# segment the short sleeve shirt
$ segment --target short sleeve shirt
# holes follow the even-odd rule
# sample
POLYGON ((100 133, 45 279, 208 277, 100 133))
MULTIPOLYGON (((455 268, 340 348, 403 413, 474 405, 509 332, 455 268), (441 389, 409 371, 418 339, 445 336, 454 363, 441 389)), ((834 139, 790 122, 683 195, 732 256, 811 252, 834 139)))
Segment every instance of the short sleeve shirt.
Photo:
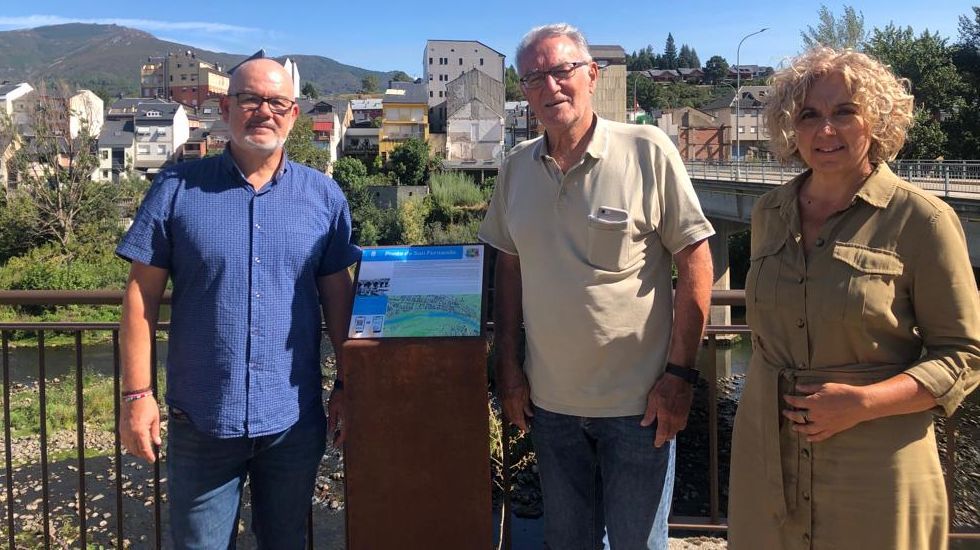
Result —
POLYGON ((178 165, 161 173, 152 184, 131 226, 115 250, 122 258, 169 270, 173 289, 167 364, 167 403, 186 412, 196 428, 215 437, 258 436, 281 432, 321 405, 320 360, 321 318, 317 278, 344 269, 359 259, 359 249, 350 242, 351 222, 347 203, 336 182, 323 174, 284 158, 273 180, 256 192, 238 169, 227 149, 223 155, 178 165))
POLYGON ((503 164, 488 211, 479 231, 480 238, 502 252, 520 256, 523 311, 528 344, 525 367, 535 404, 550 411, 579 416, 606 417, 643 414, 648 391, 664 370, 670 338, 673 309, 671 279, 672 255, 715 233, 702 211, 677 149, 663 132, 654 127, 619 124, 596 117, 593 135, 581 162, 563 174, 549 155, 544 136, 517 146, 503 164))

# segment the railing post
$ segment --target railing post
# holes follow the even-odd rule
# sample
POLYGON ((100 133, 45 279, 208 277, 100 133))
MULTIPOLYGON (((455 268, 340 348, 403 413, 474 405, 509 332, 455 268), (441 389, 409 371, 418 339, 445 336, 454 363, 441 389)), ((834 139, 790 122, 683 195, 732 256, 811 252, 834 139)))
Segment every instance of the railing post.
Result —
POLYGON ((717 337, 714 333, 708 336, 708 364, 706 376, 708 384, 709 463, 710 497, 710 516, 712 524, 719 524, 720 518, 719 457, 718 427, 717 354, 717 337))

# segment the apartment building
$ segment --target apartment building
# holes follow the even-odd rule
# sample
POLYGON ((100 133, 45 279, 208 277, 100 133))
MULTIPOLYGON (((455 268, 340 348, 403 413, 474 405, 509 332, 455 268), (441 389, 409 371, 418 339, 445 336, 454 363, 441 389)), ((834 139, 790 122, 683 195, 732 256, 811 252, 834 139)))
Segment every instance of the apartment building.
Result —
POLYGON ((440 133, 445 131, 448 114, 446 102, 447 84, 453 81, 472 69, 476 69, 488 75, 499 82, 504 82, 504 55, 478 41, 466 40, 427 40, 423 55, 423 81, 428 87, 428 106, 431 131, 440 133))
POLYGON ((140 96, 146 98, 161 97, 194 107, 203 104, 206 100, 227 94, 230 81, 229 75, 221 70, 220 66, 197 57, 196 51, 188 50, 178 52, 171 52, 165 56, 148 58, 146 63, 142 65, 140 73, 140 96))

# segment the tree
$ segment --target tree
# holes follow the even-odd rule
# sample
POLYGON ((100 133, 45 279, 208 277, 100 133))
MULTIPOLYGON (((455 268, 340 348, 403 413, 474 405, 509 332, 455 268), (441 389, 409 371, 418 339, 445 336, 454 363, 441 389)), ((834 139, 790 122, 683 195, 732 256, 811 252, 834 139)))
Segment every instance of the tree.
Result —
POLYGON ((523 92, 520 85, 520 78, 514 66, 510 65, 505 72, 505 95, 506 101, 520 101, 525 99, 523 92))
POLYGON ((361 83, 361 89, 362 93, 372 93, 377 91, 379 86, 377 77, 373 75, 369 75, 362 78, 361 83))
POLYGON ((395 175, 398 185, 424 185, 428 179, 429 165, 429 144, 419 138, 410 138, 394 149, 389 158, 389 168, 395 175))
POLYGON ((658 103, 656 85, 648 78, 635 73, 630 73, 627 78, 627 94, 628 108, 632 108, 634 103, 633 92, 636 91, 636 103, 644 110, 648 112, 657 107, 658 103))
POLYGON ((956 135, 957 139, 950 141, 948 148, 951 158, 970 159, 980 159, 980 6, 974 6, 972 20, 965 15, 959 17, 959 40, 953 49, 953 61, 964 81, 966 86, 963 108, 954 113, 946 123, 951 135, 956 135))
POLYGON ((690 52, 690 60, 689 58, 691 68, 701 68, 701 63, 697 53, 695 49, 691 47, 690 52))
POLYGON ((674 39, 669 32, 667 37, 662 61, 663 65, 661 68, 666 69, 677 69, 677 52, 674 39))
POLYGON ((349 185, 367 177, 367 167, 359 159, 352 157, 343 157, 334 164, 332 176, 335 180, 343 186, 344 184, 349 185))
POLYGON ((302 87, 301 94, 306 97, 312 99, 318 99, 319 94, 315 86, 311 82, 307 81, 302 87))
POLYGON ((406 73, 402 71, 395 71, 392 75, 390 80, 396 82, 413 82, 416 80, 406 73))
POLYGON ((865 40, 867 34, 864 29, 864 18, 863 13, 857 11, 851 6, 844 5, 844 14, 839 18, 835 17, 833 13, 825 5, 821 5, 818 14, 819 21, 816 28, 808 25, 806 30, 800 33, 803 40, 804 49, 809 49, 819 45, 839 49, 849 48, 854 49, 860 49, 865 40))
POLYGON ((307 165, 322 172, 326 170, 331 160, 330 150, 318 147, 314 141, 313 121, 309 116, 301 115, 295 123, 285 143, 285 150, 290 160, 307 165))
POLYGON ((705 79, 708 83, 717 84, 724 82, 728 77, 729 65, 726 59, 720 56, 716 55, 710 58, 705 65, 704 71, 705 75, 705 79))
MULTIPOLYGON (((70 259, 74 257, 87 238, 105 239, 105 235, 114 235, 120 232, 116 187, 92 181, 92 175, 98 167, 97 139, 87 123, 95 118, 91 112, 96 106, 76 112, 69 107, 67 98, 75 95, 62 84, 51 93, 43 83, 34 94, 38 100, 28 113, 26 126, 20 127, 7 116, 0 118, 0 144, 8 144, 14 151, 8 162, 8 167, 17 180, 16 196, 4 202, 3 230, 12 232, 8 239, 16 235, 31 247, 47 243, 56 244, 59 253, 70 259)), ((0 255, 19 252, 15 246, 0 255)))

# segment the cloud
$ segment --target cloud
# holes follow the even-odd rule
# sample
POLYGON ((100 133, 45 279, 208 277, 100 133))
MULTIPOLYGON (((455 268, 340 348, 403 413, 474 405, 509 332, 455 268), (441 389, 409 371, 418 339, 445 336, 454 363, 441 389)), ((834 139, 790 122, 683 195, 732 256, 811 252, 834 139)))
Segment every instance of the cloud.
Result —
POLYGON ((109 18, 72 18, 50 15, 29 15, 14 17, 0 17, 0 27, 12 29, 32 28, 42 26, 72 23, 103 24, 113 24, 150 31, 177 31, 244 34, 260 31, 259 29, 220 23, 193 21, 166 21, 143 19, 109 18))

